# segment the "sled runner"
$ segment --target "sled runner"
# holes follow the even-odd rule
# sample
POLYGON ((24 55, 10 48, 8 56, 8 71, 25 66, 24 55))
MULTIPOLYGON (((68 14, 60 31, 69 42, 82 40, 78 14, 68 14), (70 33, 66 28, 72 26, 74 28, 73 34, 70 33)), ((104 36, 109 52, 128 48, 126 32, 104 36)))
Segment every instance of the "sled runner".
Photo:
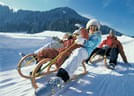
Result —
POLYGON ((36 59, 34 58, 33 54, 29 54, 24 56, 20 59, 20 60, 18 64, 17 69, 18 72, 21 77, 29 79, 30 77, 29 73, 31 70, 30 71, 31 67, 30 69, 31 66, 33 70, 33 66, 34 67, 36 63, 36 59))
POLYGON ((95 64, 99 62, 103 61, 105 66, 106 66, 106 68, 113 70, 114 70, 115 66, 113 63, 110 63, 109 65, 108 61, 108 57, 106 55, 102 56, 95 53, 91 56, 91 57, 89 61, 91 64, 95 64))
POLYGON ((92 65, 93 64, 97 63, 101 61, 104 61, 105 66, 107 63, 107 57, 106 56, 102 56, 95 53, 91 56, 91 57, 89 61, 92 65))
POLYGON ((23 56, 20 60, 17 67, 17 70, 20 76, 27 79, 30 79, 32 75, 34 68, 37 73, 35 73, 35 77, 38 77, 42 75, 40 74, 39 73, 46 69, 49 65, 45 64, 46 63, 51 60, 49 59, 45 59, 46 61, 44 63, 45 66, 41 66, 44 64, 37 63, 35 56, 32 54, 30 54, 23 56), (44 68, 41 68, 42 67, 44 68))

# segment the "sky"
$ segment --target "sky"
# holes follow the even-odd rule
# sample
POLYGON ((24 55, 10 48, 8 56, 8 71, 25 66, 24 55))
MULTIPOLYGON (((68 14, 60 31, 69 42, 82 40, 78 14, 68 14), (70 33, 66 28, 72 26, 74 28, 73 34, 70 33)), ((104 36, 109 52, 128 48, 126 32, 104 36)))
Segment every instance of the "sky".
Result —
POLYGON ((73 9, 77 12, 82 15, 90 18, 94 18, 98 19, 101 23, 109 26, 117 30, 118 31, 127 35, 131 35, 134 36, 134 5, 134 0, 0 0, 0 4, 5 4, 11 7, 12 8, 17 10, 22 9, 26 10, 43 11, 47 11, 54 8, 61 7, 69 7, 73 9))

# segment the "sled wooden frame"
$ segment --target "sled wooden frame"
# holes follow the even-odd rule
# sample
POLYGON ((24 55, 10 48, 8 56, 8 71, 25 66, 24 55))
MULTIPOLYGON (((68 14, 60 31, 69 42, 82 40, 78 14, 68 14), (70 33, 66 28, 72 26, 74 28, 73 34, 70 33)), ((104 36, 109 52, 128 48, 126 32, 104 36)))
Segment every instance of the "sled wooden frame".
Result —
MULTIPOLYGON (((35 69, 33 70, 33 72, 32 71, 31 82, 33 87, 36 89, 38 88, 38 85, 37 86, 36 77, 42 77, 46 75, 51 74, 46 72, 45 73, 42 73, 43 70, 45 70, 46 68, 50 68, 51 66, 52 65, 55 64, 56 60, 57 60, 57 58, 59 58, 60 57, 60 55, 56 56, 55 58, 50 60, 50 59, 43 59, 43 60, 41 60, 41 62, 38 63, 35 69), (47 65, 41 68, 41 70, 39 72, 37 72, 42 65, 42 63, 41 63, 43 61, 44 62, 44 64, 47 63, 48 61, 51 61, 47 65), (43 60, 44 60, 44 61, 43 60), (39 73, 39 74, 38 74, 39 73), (41 73, 41 74, 40 74, 41 73)), ((62 54, 64 54, 65 51, 62 54)), ((52 73, 52 72, 51 72, 52 73)))
MULTIPOLYGON (((25 59, 29 57, 32 57, 32 58, 29 62, 28 60, 26 65, 28 65, 32 63, 34 60, 35 62, 35 58, 33 57, 31 56, 35 56, 33 54, 29 54, 25 56, 21 58, 21 59, 18 64, 17 69, 18 72, 20 76, 27 79, 31 79, 32 73, 31 75, 29 74, 30 75, 25 75, 22 71, 22 63, 23 65, 22 61, 23 63, 25 59)), ((39 63, 38 63, 36 67, 35 68, 35 69, 34 68, 32 72, 33 74, 34 70, 37 72, 36 70, 38 70, 39 69, 41 65, 44 65, 39 63)), ((42 68, 39 73, 44 70, 49 66, 51 65, 48 64, 42 68)), ((43 75, 41 74, 37 74, 39 75, 36 74, 35 77, 39 77, 43 75)), ((51 60, 49 59, 47 59, 47 62, 44 62, 44 64, 46 63, 51 60)), ((43 60, 44 60, 44 59, 43 58, 43 60)))
MULTIPOLYGON (((42 74, 38 74, 38 77, 42 76, 40 77, 42 77, 51 73, 41 73, 43 70, 49 67, 51 67, 51 65, 55 64, 55 63, 57 59, 58 58, 63 54, 69 50, 70 50, 70 49, 74 44, 75 46, 75 43, 73 44, 68 48, 66 50, 62 52, 57 56, 53 59, 51 59, 49 63, 45 66, 42 68, 41 69, 39 73, 40 73, 42 74)), ((37 74, 36 76, 37 72, 37 71, 40 67, 41 66, 43 65, 39 62, 36 67, 33 71, 32 73, 31 80, 32 85, 36 90, 38 87, 36 80, 37 74)), ((47 60, 43 62, 48 62, 48 60, 47 60)))
MULTIPOLYGON (((102 59, 104 62, 104 66, 109 69, 114 70, 114 68, 110 68, 108 63, 107 62, 108 56, 104 55, 103 57, 102 55, 102 59)), ((91 64, 96 64, 92 62, 96 62, 97 61, 98 63, 99 59, 98 59, 94 61, 91 60, 96 56, 98 55, 95 53, 91 56, 91 57, 89 61, 91 64)))
MULTIPOLYGON (((42 63, 39 62, 39 63, 37 64, 36 68, 33 70, 32 75, 30 79, 31 79, 31 83, 32 83, 32 85, 35 89, 38 88, 38 85, 36 84, 36 77, 42 77, 49 74, 49 73, 46 72, 46 73, 42 73, 41 71, 45 70, 46 68, 49 68, 49 66, 51 66, 52 63, 48 63, 45 67, 41 68, 42 65, 43 65, 42 63), (39 72, 37 72, 40 69, 40 71, 39 72), (41 68, 41 69, 40 68, 41 68)), ((41 60, 41 62, 43 61, 45 65, 45 63, 47 63, 49 61, 51 62, 49 59, 43 59, 43 60, 41 60)))
MULTIPOLYGON (((97 60, 93 61, 93 57, 94 59, 96 55, 97 57, 97 54, 95 52, 91 57, 89 61, 92 65, 93 63, 94 62, 100 59, 99 57, 97 60)), ((107 56, 105 55, 103 57, 102 55, 103 62, 104 60, 104 65, 107 66, 107 56)))
MULTIPOLYGON (((32 78, 31 77, 30 75, 26 75, 23 73, 21 67, 22 69, 22 65, 24 61, 26 58, 34 56, 35 55, 31 54, 29 54, 21 58, 18 64, 17 69, 18 72, 21 77, 28 79, 32 78)), ((33 57, 31 60, 26 63, 26 65, 28 65, 32 63, 34 60, 35 62, 35 58, 33 57)))

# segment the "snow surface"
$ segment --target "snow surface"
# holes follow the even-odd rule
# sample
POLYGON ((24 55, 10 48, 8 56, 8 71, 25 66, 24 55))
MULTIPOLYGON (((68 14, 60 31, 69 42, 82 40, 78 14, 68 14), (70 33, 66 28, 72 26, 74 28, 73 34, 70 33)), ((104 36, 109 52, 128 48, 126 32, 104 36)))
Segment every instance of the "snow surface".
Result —
POLYGON ((0 2, 0 5, 4 5, 2 6, 6 5, 2 2, 0 2))
MULTIPOLYGON (((133 61, 134 56, 132 51, 134 47, 134 38, 132 38, 125 36, 120 36, 122 37, 118 37, 118 38, 123 44, 124 49, 129 61, 131 65, 131 66, 126 65, 128 64, 124 64, 120 56, 119 57, 118 62, 119 60, 119 63, 114 71, 105 68, 102 61, 98 63, 93 65, 89 64, 86 65, 89 72, 84 76, 79 79, 78 80, 71 83, 58 93, 56 96, 134 96, 134 83, 133 85, 134 79, 134 59, 133 61)), ((34 34, 28 34, 8 33, 0 33, 0 96, 33 96, 34 92, 34 89, 32 88, 30 80, 26 79, 20 77, 16 70, 17 64, 20 58, 18 54, 19 52, 30 53, 31 53, 45 44, 49 42, 49 36, 57 36, 61 38, 63 37, 64 33, 60 32, 53 32, 47 31, 42 33, 34 34)), ((76 74, 80 73, 82 69, 81 70, 81 65, 77 71, 76 69, 76 74)), ((51 76, 47 76, 44 78, 42 78, 43 83, 45 82, 46 78, 50 77, 51 79, 51 76)), ((107 38, 104 34, 103 39, 107 38)))

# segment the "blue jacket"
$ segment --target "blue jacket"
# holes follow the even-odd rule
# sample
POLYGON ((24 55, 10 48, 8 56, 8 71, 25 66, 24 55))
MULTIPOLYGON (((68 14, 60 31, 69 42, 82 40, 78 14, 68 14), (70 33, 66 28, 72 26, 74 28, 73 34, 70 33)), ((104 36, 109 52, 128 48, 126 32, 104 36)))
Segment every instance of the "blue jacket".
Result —
POLYGON ((101 40, 101 31, 100 33, 99 31, 95 33, 90 36, 89 35, 89 40, 86 40, 83 46, 84 46, 84 49, 85 47, 88 52, 89 57, 90 56, 93 50, 100 44, 101 40))

